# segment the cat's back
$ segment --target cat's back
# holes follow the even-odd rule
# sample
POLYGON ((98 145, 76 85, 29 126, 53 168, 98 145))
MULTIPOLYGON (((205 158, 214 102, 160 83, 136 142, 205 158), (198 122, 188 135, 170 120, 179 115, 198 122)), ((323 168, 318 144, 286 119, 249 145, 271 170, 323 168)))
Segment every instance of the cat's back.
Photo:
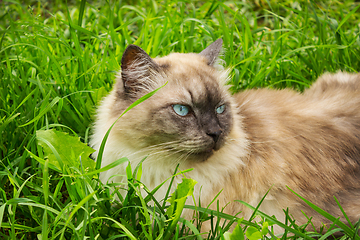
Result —
POLYGON ((330 73, 326 73, 319 77, 315 83, 309 89, 305 91, 305 95, 310 96, 322 98, 327 97, 333 97, 340 94, 340 95, 344 93, 349 94, 359 94, 360 88, 360 73, 351 73, 338 71, 338 72, 334 74, 330 73))
POLYGON ((360 74, 338 72, 334 74, 328 73, 324 74, 308 89, 301 93, 288 89, 280 90, 264 89, 248 90, 234 95, 240 110, 237 114, 246 115, 250 118, 255 115, 260 119, 269 121, 272 123, 280 122, 286 125, 292 123, 307 124, 311 127, 311 119, 317 122, 316 127, 319 122, 327 123, 343 129, 357 129, 354 134, 360 131, 360 74))
POLYGON ((297 144, 287 145, 292 140, 299 142, 300 140, 304 141, 303 146, 310 144, 324 152, 334 152, 334 159, 336 153, 348 154, 345 149, 350 149, 355 155, 356 161, 360 162, 360 74, 355 74, 339 72, 335 74, 327 73, 323 75, 308 89, 303 94, 289 89, 279 90, 264 89, 248 90, 234 95, 235 100, 238 105, 238 110, 237 114, 241 115, 247 132, 250 139, 254 142, 269 142, 283 146, 291 149, 297 144))

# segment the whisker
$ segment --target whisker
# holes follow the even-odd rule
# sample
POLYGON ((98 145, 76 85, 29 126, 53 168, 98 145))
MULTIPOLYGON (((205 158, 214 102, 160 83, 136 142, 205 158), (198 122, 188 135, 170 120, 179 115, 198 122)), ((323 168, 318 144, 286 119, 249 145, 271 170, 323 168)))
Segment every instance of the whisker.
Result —
POLYGON ((141 149, 130 154, 132 155, 129 156, 135 155, 139 153, 148 152, 152 151, 150 150, 164 149, 164 147, 165 147, 178 144, 180 141, 181 140, 176 140, 178 141, 167 142, 154 145, 149 146, 141 149))

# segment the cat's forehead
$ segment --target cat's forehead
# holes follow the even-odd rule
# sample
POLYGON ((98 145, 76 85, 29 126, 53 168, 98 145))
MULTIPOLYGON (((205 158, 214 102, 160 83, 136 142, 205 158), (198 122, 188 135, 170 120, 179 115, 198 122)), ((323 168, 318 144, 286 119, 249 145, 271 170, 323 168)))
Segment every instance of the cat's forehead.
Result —
POLYGON ((201 105, 208 104, 215 105, 224 100, 224 90, 220 83, 221 81, 219 72, 213 67, 208 65, 205 58, 197 54, 183 54, 175 53, 163 58, 155 59, 158 64, 164 68, 169 84, 169 89, 173 89, 174 93, 170 98, 176 101, 185 101, 194 105, 201 105))
POLYGON ((207 64, 206 58, 198 54, 190 53, 186 54, 178 53, 173 53, 169 55, 161 58, 154 59, 161 67, 170 81, 177 81, 175 82, 190 84, 195 81, 196 83, 203 82, 209 85, 219 85, 219 79, 217 79, 219 74, 215 68, 207 64))
POLYGON ((198 54, 192 53, 172 53, 168 55, 160 58, 155 58, 154 61, 164 68, 170 70, 174 72, 180 72, 185 70, 189 68, 200 68, 205 66, 209 67, 207 64, 207 59, 204 57, 198 54))

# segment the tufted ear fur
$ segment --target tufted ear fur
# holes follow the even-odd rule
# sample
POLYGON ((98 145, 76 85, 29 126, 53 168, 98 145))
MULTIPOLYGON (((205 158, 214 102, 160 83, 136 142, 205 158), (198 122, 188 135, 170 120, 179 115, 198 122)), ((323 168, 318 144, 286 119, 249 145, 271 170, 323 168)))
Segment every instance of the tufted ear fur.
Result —
POLYGON ((121 78, 123 86, 123 93, 128 97, 133 97, 144 90, 151 90, 152 81, 150 76, 158 71, 159 67, 144 50, 139 47, 135 45, 129 45, 124 52, 121 61, 121 78))
POLYGON ((219 54, 222 48, 223 39, 218 39, 201 52, 199 54, 207 58, 209 67, 210 66, 213 66, 218 57, 219 54))

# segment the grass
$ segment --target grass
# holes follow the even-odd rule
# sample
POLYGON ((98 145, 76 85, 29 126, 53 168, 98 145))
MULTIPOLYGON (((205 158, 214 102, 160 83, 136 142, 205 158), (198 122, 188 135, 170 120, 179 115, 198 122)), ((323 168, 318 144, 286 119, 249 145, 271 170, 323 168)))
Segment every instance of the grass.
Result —
MULTIPOLYGON (((239 219, 218 212, 206 213, 206 206, 197 209, 199 215, 193 223, 167 214, 167 207, 161 202, 155 208, 147 207, 152 195, 144 198, 137 194, 141 185, 137 180, 137 173, 141 168, 128 169, 129 191, 125 199, 116 200, 115 195, 110 189, 122 187, 103 184, 85 173, 83 166, 53 165, 68 157, 60 154, 51 160, 44 146, 39 145, 36 137, 40 130, 54 129, 67 134, 62 136, 65 148, 70 136, 80 137, 77 144, 87 143, 96 104, 111 88, 123 52, 128 44, 137 44, 153 57, 166 55, 172 52, 199 52, 216 39, 223 38, 225 50, 223 58, 226 66, 232 69, 231 89, 235 92, 248 88, 268 87, 273 88, 291 88, 301 91, 308 86, 325 71, 360 71, 360 16, 359 3, 352 1, 286 1, 279 2, 271 0, 225 2, 221 1, 140 1, 132 0, 116 2, 102 1, 96 2, 31 1, 5 0, 0 3, 0 167, 0 239, 114 239, 118 238, 147 239, 230 239, 229 224, 239 219), (198 225, 207 218, 216 225, 210 233, 201 235, 198 225), (223 225, 213 219, 210 214, 228 219, 223 225), (185 225, 177 225, 178 220, 185 225)), ((235 229, 239 237, 246 235, 249 239, 274 238, 272 234, 265 234, 277 220, 259 213, 264 218, 260 222, 242 220, 242 226, 235 229)), ((325 238, 333 233, 333 228, 322 234, 306 231, 288 216, 286 225, 281 225, 289 233, 282 238, 325 238)), ((353 238, 358 226, 344 227, 345 237, 353 238)))

